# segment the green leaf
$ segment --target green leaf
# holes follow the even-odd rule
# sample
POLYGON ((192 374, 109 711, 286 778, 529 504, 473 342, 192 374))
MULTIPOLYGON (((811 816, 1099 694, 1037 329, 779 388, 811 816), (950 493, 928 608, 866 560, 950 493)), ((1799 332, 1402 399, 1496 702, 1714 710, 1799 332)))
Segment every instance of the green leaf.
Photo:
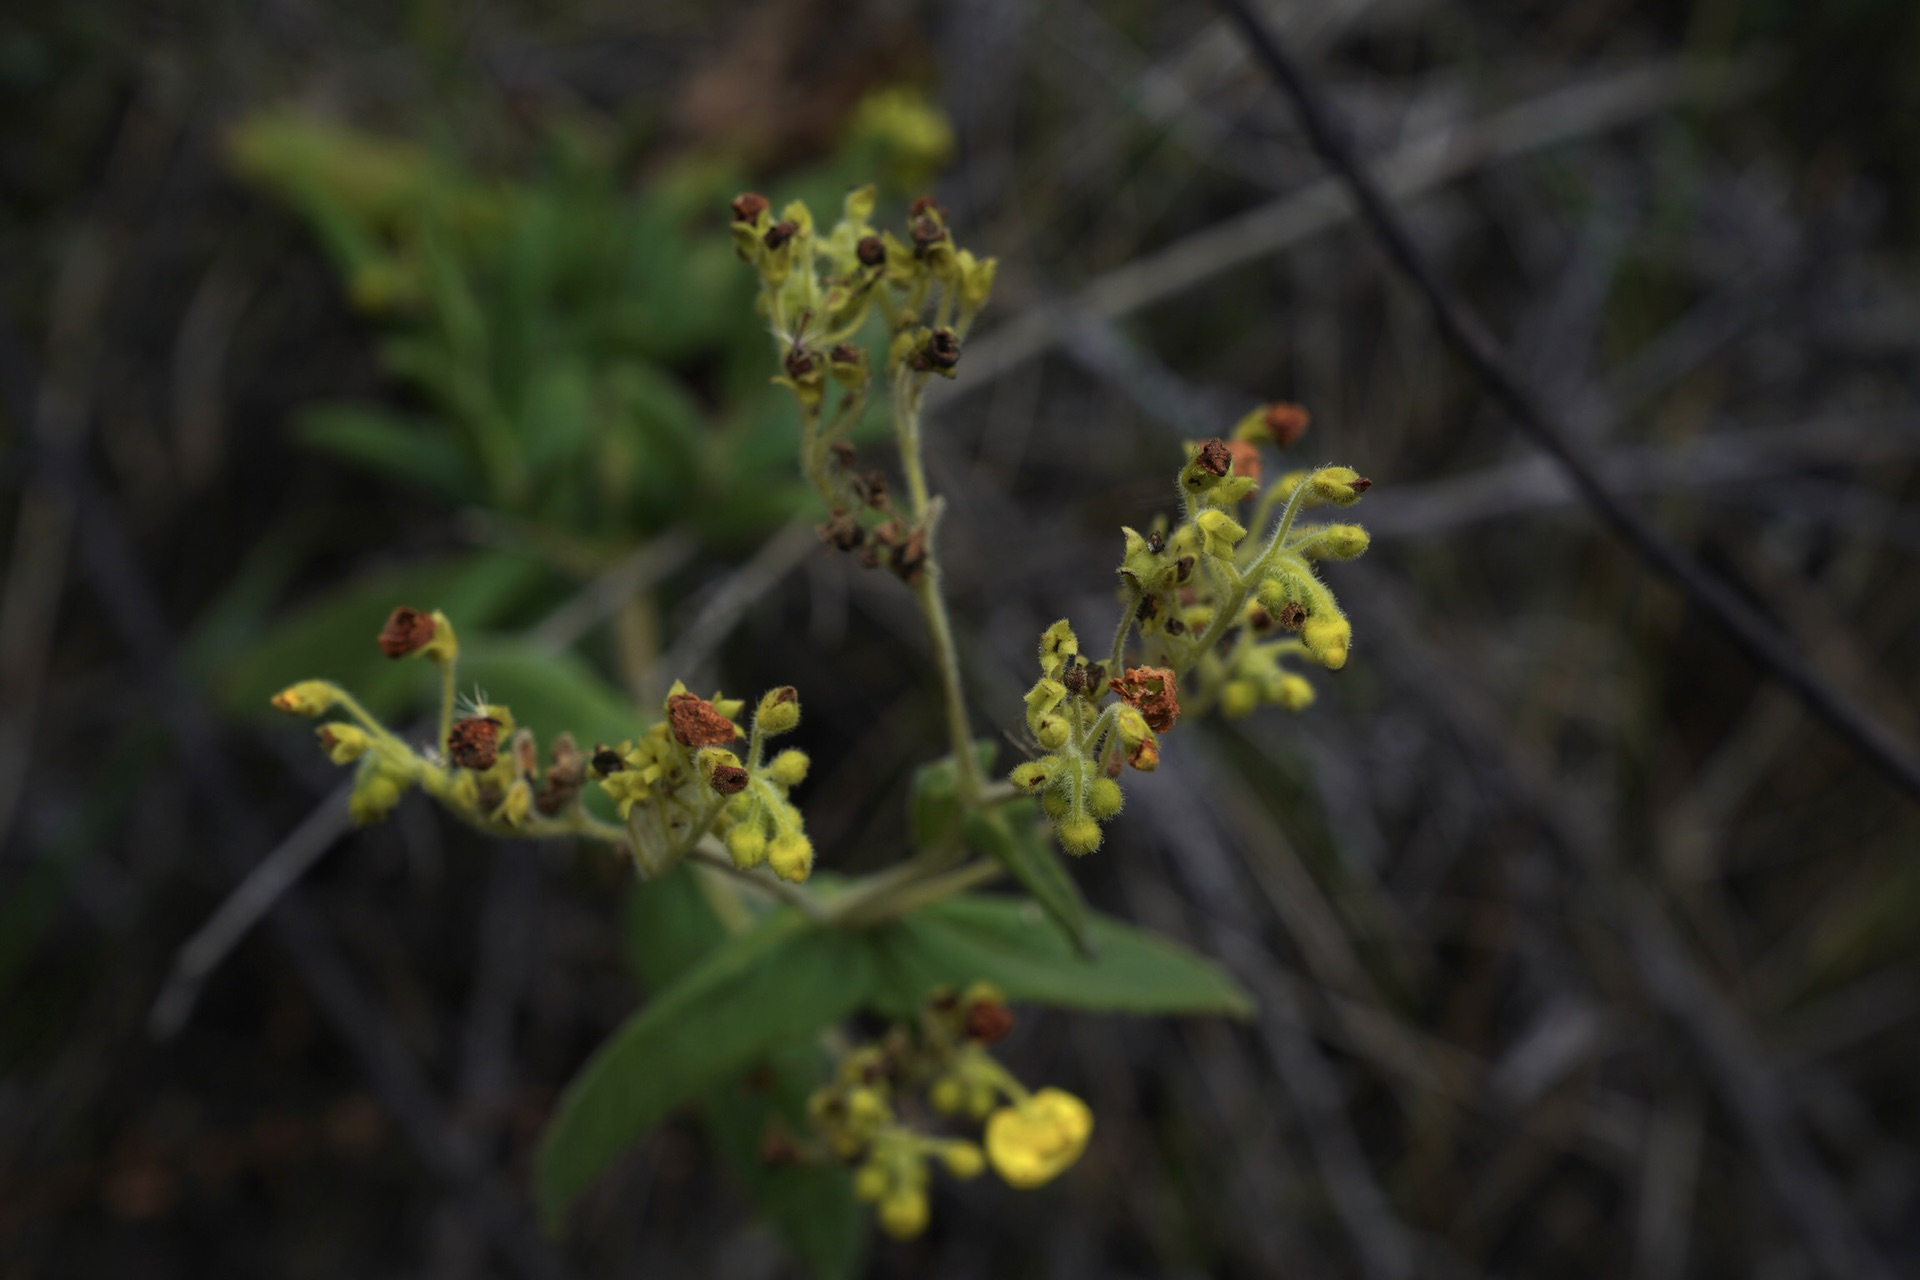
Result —
POLYGON ((853 1193, 851 1172, 839 1166, 803 1165, 769 1167, 761 1156, 763 1138, 776 1120, 795 1136, 807 1131, 806 1101, 815 1087, 829 1075, 830 1063, 817 1045, 776 1052, 764 1065, 708 1095, 706 1108, 711 1136, 724 1158, 798 1257, 819 1280, 849 1280, 860 1272, 868 1231, 866 1217, 853 1193))
POLYGON ((805 1039, 866 1003, 872 984, 871 951, 858 936, 815 928, 791 911, 770 916, 753 933, 728 941, 631 1017, 597 1052, 566 1090, 536 1158, 535 1185, 544 1221, 556 1226, 573 1200, 610 1161, 674 1108, 724 1079, 741 1073, 771 1049, 805 1039))
POLYGON ((875 1007, 891 1017, 911 1016, 935 988, 988 980, 1001 988, 1011 1000, 1099 1011, 1141 1014, 1221 1014, 1250 1017, 1254 1002, 1234 980, 1212 962, 1175 943, 1097 913, 1090 913, 1090 933, 1099 950, 1096 960, 1077 955, 1034 904, 1009 896, 962 895, 926 908, 872 931, 868 936, 874 949, 875 1007))
POLYGON ((453 503, 476 501, 482 492, 481 478, 469 458, 448 437, 446 432, 430 421, 407 418, 368 406, 340 404, 319 406, 302 411, 295 424, 295 434, 309 448, 358 465, 388 479, 414 485, 453 503))
POLYGON ((273 694, 300 679, 333 679, 361 699, 375 715, 390 715, 411 702, 422 702, 436 692, 435 674, 425 662, 387 660, 374 640, 395 605, 445 610, 463 636, 503 617, 509 608, 545 575, 540 563, 521 557, 489 551, 370 574, 282 616, 265 634, 253 639, 214 679, 217 702, 232 715, 274 716, 267 703, 273 694))
MULTIPOLYGON (((953 757, 948 756, 917 769, 911 784, 909 801, 912 834, 916 849, 924 851, 936 847, 952 834, 960 812, 957 796, 957 773, 953 757)), ((992 740, 983 739, 974 741, 972 746, 980 773, 984 775, 990 774, 997 747, 992 740)))
POLYGON ((1099 946, 1089 927, 1089 910, 1081 892, 1039 824, 1037 805, 1028 798, 997 808, 968 815, 962 832, 968 846, 995 856, 1036 901, 1081 956, 1093 957, 1099 946))
MULTIPOLYGON (((852 1196, 850 1175, 843 1169, 813 1167, 767 1168, 760 1158, 761 1142, 775 1114, 797 1135, 806 1133, 805 1099, 830 1074, 830 1063, 816 1044, 778 1050, 742 1077, 707 1091, 704 1108, 715 1145, 794 1252, 821 1280, 837 1280, 857 1274, 867 1235, 865 1216, 852 1196)), ((636 971, 648 988, 659 989, 692 968, 730 936, 701 882, 702 869, 685 862, 668 874, 639 884, 634 891, 629 932, 631 956, 636 971)))

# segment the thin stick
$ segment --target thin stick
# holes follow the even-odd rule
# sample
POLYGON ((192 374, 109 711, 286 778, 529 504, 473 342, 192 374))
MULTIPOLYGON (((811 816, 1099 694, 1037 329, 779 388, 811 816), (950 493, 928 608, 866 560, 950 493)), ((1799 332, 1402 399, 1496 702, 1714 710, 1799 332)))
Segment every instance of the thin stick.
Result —
POLYGON ((1404 221, 1381 191, 1318 93, 1266 25, 1240 0, 1218 0, 1276 83, 1287 93, 1317 151, 1345 184, 1365 220, 1400 271, 1429 304, 1443 336, 1526 433, 1561 466, 1586 504, 1638 557, 1669 580, 1763 670, 1792 690, 1802 703, 1910 797, 1920 801, 1920 759, 1878 721, 1814 671, 1772 625, 1607 487, 1591 452, 1509 365, 1499 344, 1479 318, 1458 300, 1414 241, 1404 221))

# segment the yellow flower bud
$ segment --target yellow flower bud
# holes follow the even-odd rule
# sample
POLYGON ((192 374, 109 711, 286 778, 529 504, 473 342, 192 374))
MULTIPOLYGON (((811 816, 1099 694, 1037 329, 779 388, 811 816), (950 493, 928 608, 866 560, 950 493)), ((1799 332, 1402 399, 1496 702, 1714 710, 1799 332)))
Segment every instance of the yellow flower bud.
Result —
POLYGON ((274 707, 285 712, 306 717, 318 717, 338 704, 342 695, 337 687, 327 681, 307 680, 290 686, 274 696, 271 701, 274 707))
POLYGON ((1203 511, 1195 517, 1194 523, 1201 533, 1203 554, 1231 561, 1235 545, 1246 535, 1246 529, 1231 517, 1226 511, 1215 508, 1203 511))
POLYGON ((1118 783, 1112 779, 1103 776, 1095 778, 1088 790, 1086 802, 1089 813, 1097 820, 1104 821, 1111 819, 1121 811, 1124 801, 1123 793, 1118 783))
POLYGON ((878 1216, 881 1227, 891 1237, 902 1240, 913 1238, 925 1229, 929 1216, 928 1200, 924 1192, 908 1189, 900 1189, 887 1196, 880 1204, 878 1216))
POLYGON ((1260 689, 1253 681, 1236 679, 1227 682, 1222 688, 1220 696, 1221 713, 1230 718, 1239 718, 1250 714, 1260 705, 1260 689))
POLYGON ((1300 547, 1301 552, 1310 556, 1326 556, 1343 560, 1350 560, 1364 553, 1370 545, 1370 537, 1363 527, 1352 524, 1337 524, 1327 526, 1314 532, 1300 547))
POLYGON ((1351 638, 1351 627, 1346 618, 1335 612, 1315 613, 1307 619, 1301 631, 1301 639, 1313 657, 1329 670, 1338 670, 1346 664, 1351 638))
POLYGON ((970 1142, 956 1141, 941 1148, 941 1159, 950 1173, 961 1179, 970 1179, 979 1175, 984 1170, 985 1158, 979 1147, 970 1142))
POLYGON ((783 832, 775 837, 768 847, 767 860, 774 873, 784 880, 800 882, 807 878, 812 867, 814 852, 810 840, 803 834, 796 832, 783 832))
POLYGON ((738 823, 728 830, 724 839, 729 854, 736 866, 743 870, 757 866, 766 859, 768 842, 764 834, 756 825, 749 823, 738 823))
POLYGON ((1077 638, 1069 622, 1064 618, 1049 627, 1042 635, 1039 654, 1040 665, 1044 675, 1051 678, 1057 676, 1066 663, 1079 653, 1077 638))
POLYGON ((749 776, 738 756, 726 749, 709 747, 698 751, 696 763, 703 781, 716 792, 730 796, 738 794, 748 786, 749 776))
POLYGON ((1300 712, 1312 703, 1315 697, 1315 691, 1311 683, 1302 676, 1290 673, 1282 676, 1276 683, 1269 697, 1290 712, 1300 712))
POLYGON ((1342 466, 1320 468, 1312 474, 1309 482, 1313 487, 1313 496, 1324 502, 1344 506, 1356 502, 1371 486, 1371 481, 1361 476, 1351 468, 1342 466))
POLYGON ((1037 734, 1039 721, 1055 710, 1066 697, 1066 686, 1056 678, 1044 677, 1027 692, 1024 699, 1029 727, 1037 734))
POLYGON ((515 781, 508 789, 505 797, 491 816, 494 820, 512 827, 523 826, 528 820, 532 811, 533 793, 530 785, 524 778, 515 781))
POLYGON ((877 1163, 869 1161, 857 1170, 854 1180, 854 1193, 859 1200, 870 1203, 879 1202, 887 1193, 891 1181, 885 1168, 877 1163))
POLYGON ((1041 794, 1041 807, 1046 816, 1057 822, 1065 818, 1070 809, 1070 800, 1060 789, 1048 789, 1041 794))
POLYGON ((764 734, 780 734, 793 730, 800 722, 800 706, 796 690, 791 686, 783 686, 765 693, 756 710, 754 723, 764 734))
POLYGON ((1049 783, 1057 765, 1057 758, 1049 756, 1042 759, 1025 762, 1013 769, 1008 778, 1017 787, 1029 793, 1037 793, 1049 783))
POLYGON ((1077 816, 1070 813, 1056 825, 1056 838, 1064 851, 1077 856, 1090 854, 1099 848, 1103 836, 1099 824, 1091 817, 1083 815, 1077 816))
POLYGON ((951 1115, 960 1112, 967 1102, 967 1090, 962 1080, 949 1074, 940 1078, 933 1083, 928 1092, 928 1101, 933 1108, 942 1114, 951 1115))
POLYGON ((1044 715, 1032 724, 1035 736, 1040 745, 1048 750, 1056 750, 1064 746, 1070 735, 1070 727, 1066 718, 1056 715, 1044 715))
POLYGON ((371 745, 371 736, 355 725, 336 722, 320 726, 317 730, 317 734, 331 761, 338 765, 349 764, 360 758, 371 745))
POLYGON ((1024 1102, 995 1112, 986 1124, 986 1153, 996 1172, 1013 1187, 1028 1189, 1045 1184, 1076 1162, 1086 1146, 1092 1130, 1092 1112, 1082 1100, 1057 1088, 1041 1089, 1024 1102))
POLYGON ((767 766, 767 776, 777 785, 783 788, 790 788, 802 782, 807 775, 810 765, 810 759, 805 752, 795 749, 787 749, 777 754, 767 766))
POLYGON ((1116 712, 1115 729, 1124 744, 1130 748, 1135 746, 1152 734, 1142 712, 1134 706, 1121 703, 1116 712))
POLYGON ((384 820, 399 803, 407 781, 379 768, 364 767, 349 798, 349 813, 356 826, 363 826, 384 820))

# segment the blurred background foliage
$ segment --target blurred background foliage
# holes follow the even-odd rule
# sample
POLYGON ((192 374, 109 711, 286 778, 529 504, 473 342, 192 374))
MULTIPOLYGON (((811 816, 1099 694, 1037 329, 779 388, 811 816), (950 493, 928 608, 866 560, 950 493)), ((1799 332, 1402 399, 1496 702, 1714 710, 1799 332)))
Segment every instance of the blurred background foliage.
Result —
MULTIPOLYGON (((470 674, 537 728, 616 740, 674 675, 702 689, 800 685, 817 772, 801 797, 829 870, 890 859, 913 766, 940 753, 939 713, 898 587, 814 549, 787 416, 724 224, 724 200, 745 185, 830 207, 849 183, 880 177, 889 209, 931 184, 965 241, 1002 258, 999 293, 930 432, 980 730, 1011 728, 1039 625, 1108 619, 1116 527, 1162 510, 1178 445, 1278 396, 1313 409, 1307 453, 1367 471, 1375 551, 1333 581, 1356 619, 1355 659, 1306 715, 1182 729, 1105 852, 1076 868, 1092 901, 1220 957, 1261 1001, 1255 1027, 1034 1016, 1011 1045, 1020 1073, 1076 1089, 1101 1117, 1086 1175, 1017 1204, 970 1186, 943 1195, 925 1241, 877 1251, 874 1275, 1806 1276, 1861 1239, 1896 1276, 1920 1268, 1916 815, 1588 522, 1456 364, 1370 241, 1314 191, 1323 173, 1268 85, 1207 5, 962 3, 139 5, 107 0, 0 19, 0 1184, 0 1275, 784 1275, 791 1264, 687 1118, 650 1137, 557 1243, 538 1239, 524 1206, 525 1161, 557 1087, 653 981, 633 944, 683 915, 596 856, 492 847, 410 805, 387 827, 346 837, 313 826, 337 777, 263 701, 293 676, 335 676, 402 716, 430 694, 370 644, 392 603, 446 608, 469 638, 470 674), (153 1040, 147 1012, 181 945, 262 857, 324 836, 333 850, 222 968, 179 1035, 153 1040)), ((1606 458, 1609 476, 1911 742, 1920 731, 1920 520, 1915 520, 1919 15, 1905 0, 1350 1, 1266 4, 1346 115, 1433 254, 1606 458)))

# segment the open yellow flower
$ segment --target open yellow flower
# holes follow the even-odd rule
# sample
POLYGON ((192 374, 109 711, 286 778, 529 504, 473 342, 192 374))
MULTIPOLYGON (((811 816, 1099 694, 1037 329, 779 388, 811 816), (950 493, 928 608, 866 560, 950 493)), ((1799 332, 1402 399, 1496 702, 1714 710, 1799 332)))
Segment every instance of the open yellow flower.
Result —
POLYGON ((996 1172, 1009 1184, 1025 1190, 1045 1184, 1074 1164, 1085 1148, 1093 1126, 1092 1112, 1082 1100, 1062 1090, 1046 1087, 1021 1103, 996 1111, 987 1122, 985 1140, 988 1156, 996 1172))

